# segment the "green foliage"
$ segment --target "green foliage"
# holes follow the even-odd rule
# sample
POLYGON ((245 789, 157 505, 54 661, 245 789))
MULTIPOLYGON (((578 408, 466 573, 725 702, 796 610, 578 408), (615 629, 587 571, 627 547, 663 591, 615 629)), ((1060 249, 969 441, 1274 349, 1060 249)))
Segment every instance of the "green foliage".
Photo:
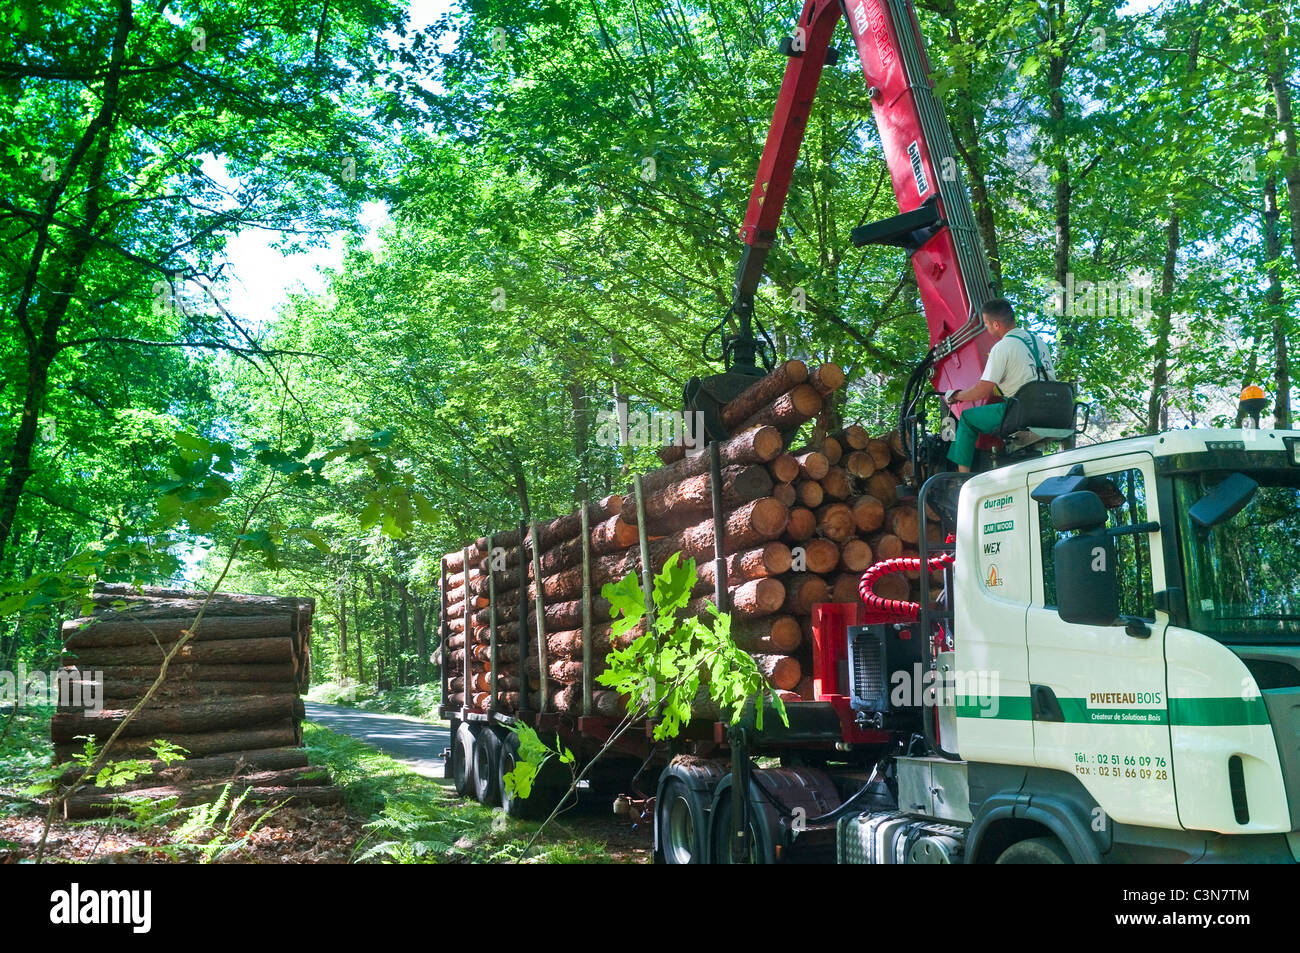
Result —
MULTIPOLYGON (((336 783, 343 786, 349 808, 373 817, 368 825, 369 835, 357 848, 355 861, 409 863, 502 862, 518 859, 530 835, 538 829, 538 824, 509 818, 502 811, 457 798, 437 782, 419 776, 387 756, 358 741, 309 723, 304 727, 304 741, 313 764, 327 765, 336 783)), ((609 862, 612 858, 608 846, 558 828, 547 836, 542 849, 531 858, 538 863, 580 863, 609 862)))
POLYGON ((561 764, 570 765, 571 773, 576 762, 573 752, 563 746, 557 733, 554 749, 549 747, 540 737, 532 727, 522 722, 514 722, 509 727, 519 738, 519 746, 514 768, 503 775, 503 783, 507 793, 525 799, 531 795, 534 782, 547 758, 556 757, 561 764))
MULTIPOLYGON (((691 718, 692 703, 704 684, 709 696, 736 724, 748 702, 754 702, 756 725, 762 730, 765 700, 769 700, 778 717, 788 725, 784 704, 771 688, 752 657, 734 644, 730 634, 730 616, 709 605, 711 619, 706 623, 694 618, 677 619, 677 614, 687 603, 698 576, 693 558, 680 563, 680 554, 673 554, 654 580, 652 594, 654 612, 645 633, 623 649, 616 649, 607 656, 607 668, 596 680, 630 698, 628 710, 659 717, 653 731, 656 741, 674 737, 691 718)), ((615 635, 625 633, 646 618, 644 594, 633 573, 614 584, 606 584, 601 591, 616 618, 615 635)))

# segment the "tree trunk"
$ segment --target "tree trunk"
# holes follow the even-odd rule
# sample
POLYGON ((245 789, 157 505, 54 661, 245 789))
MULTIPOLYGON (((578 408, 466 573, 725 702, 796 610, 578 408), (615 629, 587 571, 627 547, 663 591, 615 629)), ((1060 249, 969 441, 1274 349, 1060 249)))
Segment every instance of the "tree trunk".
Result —
POLYGON ((1176 275, 1177 255, 1180 243, 1180 221, 1178 213, 1171 213, 1166 226, 1166 246, 1162 273, 1160 297, 1156 307, 1157 319, 1153 384, 1149 400, 1146 433, 1153 434, 1159 432, 1163 421, 1162 412, 1167 407, 1168 371, 1173 305, 1172 297, 1176 275))
POLYGON ((1277 262, 1281 255, 1281 246, 1278 233, 1279 213, 1276 176, 1269 174, 1265 183, 1264 223, 1265 257, 1270 264, 1267 269, 1268 281, 1266 300, 1271 321, 1274 355, 1274 405, 1275 427, 1281 430, 1290 429, 1290 391, 1289 362, 1284 295, 1277 262))

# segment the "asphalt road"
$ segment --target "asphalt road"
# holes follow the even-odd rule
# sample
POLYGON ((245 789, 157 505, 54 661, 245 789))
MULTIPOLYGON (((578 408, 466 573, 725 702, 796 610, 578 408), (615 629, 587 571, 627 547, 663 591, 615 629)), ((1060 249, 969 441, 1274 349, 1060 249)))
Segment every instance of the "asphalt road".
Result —
POLYGON ((305 706, 307 720, 363 741, 384 752, 423 776, 441 780, 445 771, 442 753, 450 744, 449 726, 426 722, 407 716, 376 713, 340 706, 306 701, 305 706))

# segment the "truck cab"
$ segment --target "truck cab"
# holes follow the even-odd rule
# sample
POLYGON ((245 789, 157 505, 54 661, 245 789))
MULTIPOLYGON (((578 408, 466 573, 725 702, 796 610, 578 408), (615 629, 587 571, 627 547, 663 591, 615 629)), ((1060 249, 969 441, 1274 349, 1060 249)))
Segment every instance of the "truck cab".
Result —
POLYGON ((1188 430, 1116 441, 1057 453, 976 475, 962 485, 956 512, 956 555, 952 576, 952 651, 938 652, 940 751, 898 761, 900 812, 961 826, 965 860, 997 860, 1019 843, 1033 840, 1072 861, 1295 860, 1300 857, 1300 524, 1300 431, 1188 430), (1080 527, 1069 506, 1081 502, 1096 509, 1080 527))

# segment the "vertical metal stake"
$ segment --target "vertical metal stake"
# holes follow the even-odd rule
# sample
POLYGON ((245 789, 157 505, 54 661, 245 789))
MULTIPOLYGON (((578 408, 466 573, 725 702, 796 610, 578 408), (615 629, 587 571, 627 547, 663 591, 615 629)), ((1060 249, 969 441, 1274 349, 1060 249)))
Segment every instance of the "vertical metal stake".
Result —
POLYGON ((495 717, 497 709, 498 687, 497 683, 499 662, 498 657, 498 632, 495 577, 492 559, 495 537, 494 533, 489 532, 487 536, 487 572, 489 599, 490 667, 489 674, 489 700, 488 709, 489 715, 495 717))
POLYGON ((439 638, 440 650, 441 707, 446 711, 449 703, 448 696, 450 680, 449 676, 450 658, 449 636, 450 632, 447 614, 447 583, 448 577, 445 554, 440 560, 439 638))
POLYGON ((528 611, 528 579, 527 564, 524 557, 526 548, 527 524, 521 520, 518 525, 518 539, 517 544, 519 552, 518 567, 518 587, 519 599, 517 616, 519 655, 518 671, 521 688, 521 696, 520 711, 530 711, 531 707, 525 669, 528 652, 527 627, 528 611))
POLYGON ((589 503, 584 499, 581 504, 582 574, 583 595, 582 616, 582 689, 583 693, 582 710, 584 716, 591 716, 593 707, 592 664, 593 649, 592 638, 591 545, 588 507, 589 503))
POLYGON ((462 720, 472 701, 472 633, 469 594, 469 546, 462 548, 463 563, 462 578, 464 614, 464 686, 462 710, 462 720))
POLYGON ((710 465, 710 478, 713 515, 714 541, 715 603, 720 612, 727 612, 730 608, 730 597, 729 582, 725 556, 725 535, 726 518, 723 510, 720 450, 717 440, 709 443, 710 465))
POLYGON ((549 677, 546 644, 546 634, 544 616, 544 599, 540 559, 538 526, 535 520, 530 527, 533 572, 536 589, 536 597, 534 602, 537 631, 539 674, 541 685, 539 711, 545 713, 548 709, 549 677))

